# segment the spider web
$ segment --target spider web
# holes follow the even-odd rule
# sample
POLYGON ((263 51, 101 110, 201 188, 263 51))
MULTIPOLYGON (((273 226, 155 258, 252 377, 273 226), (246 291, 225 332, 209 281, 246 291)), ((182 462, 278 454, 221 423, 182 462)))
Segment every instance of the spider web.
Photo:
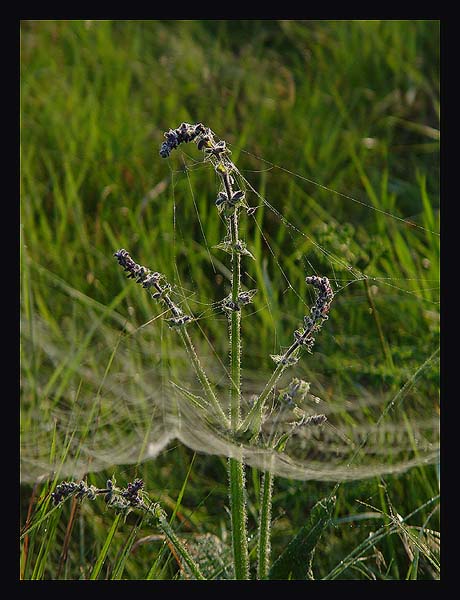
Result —
MULTIPOLYGON (((200 407, 200 389, 189 360, 162 319, 167 312, 152 303, 153 317, 135 328, 124 311, 111 310, 112 322, 107 322, 107 308, 76 300, 76 312, 81 311, 82 322, 94 321, 91 343, 101 350, 97 364, 75 359, 75 348, 53 332, 45 322, 36 317, 32 325, 24 321, 21 328, 24 350, 38 341, 43 362, 58 371, 60 365, 71 366, 72 377, 56 388, 44 377, 39 401, 21 404, 21 480, 30 482, 54 476, 79 478, 87 472, 154 459, 175 440, 200 453, 240 458, 248 464, 281 476, 303 480, 342 481, 404 471, 416 465, 437 462, 439 453, 439 417, 432 400, 426 398, 426 381, 436 379, 439 355, 435 347, 407 375, 399 387, 388 392, 360 385, 351 398, 329 393, 324 377, 311 382, 307 355, 281 379, 278 389, 285 387, 294 376, 307 380, 315 394, 307 394, 300 409, 306 416, 321 413, 328 418, 323 426, 298 428, 289 438, 284 452, 275 451, 269 442, 280 432, 290 431, 296 416, 288 406, 280 410, 276 394, 270 395, 262 435, 257 442, 228 433, 200 407), (113 314, 123 330, 113 326, 113 314)), ((263 251, 283 283, 282 297, 293 297, 307 315, 313 297, 289 272, 257 212, 267 210, 279 228, 283 227, 300 259, 303 276, 314 274, 328 277, 334 289, 334 303, 346 302, 350 288, 363 282, 384 288, 437 315, 439 280, 419 276, 419 272, 383 277, 369 268, 359 268, 350 253, 340 251, 326 238, 320 241, 305 225, 294 222, 289 212, 251 181, 252 170, 235 170, 234 178, 255 210, 246 217, 263 242, 263 251)), ((187 240, 179 226, 178 205, 191 201, 197 218, 203 247, 215 276, 229 279, 229 262, 222 259, 207 236, 196 198, 194 174, 210 165, 181 151, 179 169, 177 161, 169 161, 171 214, 174 235, 172 297, 175 303, 195 318, 189 332, 223 406, 228 411, 228 385, 230 378, 226 356, 208 328, 209 323, 227 330, 227 320, 219 300, 203 297, 189 272, 185 278, 178 267, 177 248, 187 240)), ((389 220, 394 226, 415 228, 423 235, 440 236, 436 231, 338 191, 243 150, 260 168, 255 171, 306 183, 389 220)), ((242 315, 243 326, 266 311, 271 315, 274 352, 279 352, 283 333, 267 294, 242 315)), ((248 411, 253 397, 263 390, 263 373, 244 372, 242 408, 248 411)), ((242 262, 244 284, 257 288, 257 275, 242 262)), ((319 335, 340 345, 340 341, 328 329, 328 321, 319 335)), ((36 395, 25 376, 21 382, 25 398, 36 395)), ((223 217, 220 230, 225 231, 223 217)), ((301 313, 292 322, 303 318, 301 313)))

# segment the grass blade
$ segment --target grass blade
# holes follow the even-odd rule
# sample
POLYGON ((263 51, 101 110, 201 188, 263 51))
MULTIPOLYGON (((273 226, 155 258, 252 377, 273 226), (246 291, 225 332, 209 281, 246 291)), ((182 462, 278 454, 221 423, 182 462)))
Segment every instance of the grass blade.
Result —
POLYGON ((304 580, 308 578, 312 578, 309 572, 311 569, 311 561, 317 544, 322 534, 331 521, 331 516, 336 500, 335 496, 320 500, 313 508, 307 522, 300 530, 297 535, 293 538, 284 551, 275 562, 271 568, 268 575, 268 579, 273 580, 278 580, 293 579, 304 580))
POLYGON ((121 516, 119 513, 114 520, 110 529, 107 536, 102 549, 97 559, 90 576, 90 580, 96 580, 98 577, 102 568, 104 562, 107 556, 108 551, 113 539, 115 533, 117 529, 121 516))

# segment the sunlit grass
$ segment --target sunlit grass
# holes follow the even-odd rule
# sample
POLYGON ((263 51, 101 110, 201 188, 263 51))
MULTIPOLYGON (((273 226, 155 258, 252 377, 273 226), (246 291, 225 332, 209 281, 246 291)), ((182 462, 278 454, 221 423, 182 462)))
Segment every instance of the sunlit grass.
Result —
MULTIPOLYGON (((211 247, 221 241, 219 221, 214 217, 214 178, 193 148, 164 162, 157 156, 164 129, 177 123, 203 121, 231 144, 233 158, 251 185, 297 229, 283 225, 266 205, 256 211, 257 224, 249 220, 242 234, 259 261, 247 261, 243 284, 258 288, 253 316, 243 321, 245 377, 258 383, 270 368, 270 354, 287 343, 304 306, 293 290, 304 293, 303 278, 314 268, 346 286, 336 299, 335 312, 301 374, 336 402, 359 397, 365 392, 394 394, 439 344, 439 139, 439 24, 431 21, 316 22, 282 21, 80 21, 38 21, 21 23, 21 195, 22 429, 27 432, 49 418, 49 453, 53 452, 52 408, 76 405, 87 387, 98 391, 119 342, 129 359, 117 364, 126 395, 143 393, 146 416, 149 404, 135 378, 154 373, 160 384, 183 373, 183 358, 158 320, 127 339, 118 336, 123 328, 130 333, 158 314, 147 296, 122 283, 122 276, 113 265, 112 252, 123 247, 185 289, 195 312, 207 311, 200 324, 208 339, 199 350, 213 364, 216 352, 225 357, 225 322, 206 307, 229 292, 221 254, 211 247), (364 284, 315 246, 314 242, 369 277, 374 313, 364 284), (378 211, 317 186, 302 177, 352 197, 378 211), (385 212, 423 227, 409 226, 385 212), (380 321, 383 346, 374 312, 380 321)), ((435 468, 427 465, 402 476, 375 480, 346 484, 339 489, 335 528, 316 557, 315 577, 325 576, 388 518, 391 508, 404 517, 439 493, 435 468), (350 524, 339 520, 364 510, 388 515, 350 524)), ((114 520, 97 507, 84 505, 73 519, 68 506, 59 509, 29 535, 23 578, 89 578, 114 520), (63 557, 66 535, 71 535, 68 555, 63 557)), ((225 534, 225 461, 198 455, 174 522, 181 532, 225 534)), ((173 577, 177 567, 167 551, 157 560, 161 539, 142 545, 126 559, 133 522, 117 526, 100 579, 115 573, 126 578, 173 577)), ((148 490, 172 512, 188 471, 192 451, 178 446, 149 463, 113 468, 120 483, 141 474, 148 490)), ((273 545, 281 548, 300 527, 316 500, 330 491, 330 485, 279 480, 275 491, 273 545)), ((385 560, 370 559, 374 573, 387 578, 432 577, 434 571, 395 535, 388 535, 378 547, 385 560)), ((438 407, 438 373, 434 366, 413 393, 407 417, 416 409, 431 417, 438 407)), ((430 504, 414 517, 414 524, 436 530, 438 515, 430 504)), ((34 496, 33 522, 47 513, 46 485, 39 485, 34 496)), ((25 485, 22 497, 25 524, 32 487, 25 485)), ((347 578, 370 576, 351 569, 339 575, 347 578)), ((92 426, 92 411, 85 413, 83 433, 92 426)), ((95 484, 107 474, 89 474, 95 484)), ((250 519, 256 519, 257 494, 250 519)), ((253 194, 252 205, 262 202, 253 194)))

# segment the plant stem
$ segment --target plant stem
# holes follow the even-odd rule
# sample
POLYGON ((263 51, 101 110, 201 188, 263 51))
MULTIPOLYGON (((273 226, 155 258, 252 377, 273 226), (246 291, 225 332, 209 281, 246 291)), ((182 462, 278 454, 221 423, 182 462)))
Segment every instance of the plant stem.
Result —
POLYGON ((286 368, 290 366, 289 359, 294 353, 312 333, 313 327, 309 329, 306 329, 302 336, 296 339, 283 355, 281 359, 268 381, 264 389, 240 426, 240 431, 245 431, 251 426, 254 434, 255 435, 259 434, 262 412, 265 401, 286 368))
MULTIPOLYGON (((232 383, 231 392, 231 426, 235 432, 239 426, 240 416, 241 390, 240 380, 241 378, 241 313, 238 309, 231 312, 231 334, 230 338, 231 374, 232 383)), ((233 250, 232 255, 232 301, 237 305, 240 285, 240 267, 241 257, 239 253, 233 250)), ((238 241, 238 220, 236 209, 230 221, 232 247, 234 247, 238 241)))
POLYGON ((225 414, 212 388, 200 362, 190 337, 186 329, 184 328, 178 330, 181 339, 192 362, 196 374, 205 392, 207 398, 222 422, 227 428, 229 425, 229 420, 225 414))
POLYGON ((158 520, 158 525, 168 540, 175 550, 182 558, 187 565, 194 576, 198 580, 204 580, 206 579, 201 572, 197 564, 196 564, 183 544, 176 535, 174 531, 169 524, 163 513, 161 513, 156 515, 158 520))
POLYGON ((266 578, 269 570, 270 556, 271 547, 270 542, 271 516, 272 498, 274 475, 266 470, 263 475, 261 494, 261 502, 259 518, 258 547, 257 579, 261 580, 266 578))
POLYGON ((284 371, 289 365, 280 362, 270 377, 264 389, 251 409, 244 420, 240 428, 241 431, 246 431, 251 426, 254 434, 258 434, 260 428, 262 411, 265 401, 284 371))
MULTIPOLYGON (((177 329, 181 339, 192 362, 196 374, 204 390, 208 400, 224 425, 228 427, 230 423, 221 406, 211 386, 204 370, 197 355, 189 334, 185 327, 177 329)), ((157 281, 153 286, 163 297, 164 301, 175 317, 180 317, 182 314, 166 292, 165 294, 163 289, 157 281)))
POLYGON ((249 557, 247 539, 245 484, 244 466, 241 460, 233 458, 229 458, 229 491, 231 515, 232 534, 235 580, 249 580, 249 557))
MULTIPOLYGON (((244 465, 242 461, 234 458, 229 458, 229 491, 231 512, 232 536, 235 577, 237 579, 249 579, 249 558, 247 538, 247 521, 244 465)), ((230 416, 232 430, 237 431, 240 421, 241 387, 241 310, 232 310, 230 318, 230 347, 231 381, 230 416)), ((230 232, 232 251, 232 301, 237 305, 240 288, 241 270, 241 256, 236 247, 238 242, 238 211, 236 207, 228 220, 230 232)), ((222 170, 221 175, 227 194, 228 199, 232 197, 232 188, 229 176, 226 170, 222 170)))
MULTIPOLYGON (((230 418, 225 417, 227 426, 234 432, 238 431, 240 420, 241 386, 241 315, 238 303, 241 273, 240 264, 241 259, 238 236, 238 206, 234 197, 230 173, 234 166, 227 157, 228 152, 224 141, 216 143, 212 131, 200 123, 193 125, 182 123, 177 129, 166 132, 165 139, 160 149, 160 155, 165 158, 182 143, 196 142, 199 149, 203 149, 207 158, 211 161, 216 171, 220 176, 226 191, 226 203, 225 210, 227 226, 230 233, 232 250, 232 307, 229 319, 231 384, 230 393, 230 418)), ((241 459, 229 457, 229 487, 235 579, 249 579, 249 558, 247 536, 247 519, 243 455, 241 459)), ((221 409, 211 390, 197 359, 190 341, 185 334, 181 334, 190 350, 195 369, 211 403, 219 414, 221 409)))

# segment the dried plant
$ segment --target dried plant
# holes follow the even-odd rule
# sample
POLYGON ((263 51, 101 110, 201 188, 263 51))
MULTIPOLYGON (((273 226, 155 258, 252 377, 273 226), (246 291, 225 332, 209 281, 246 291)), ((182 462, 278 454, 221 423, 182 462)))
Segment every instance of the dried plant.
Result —
MULTIPOLYGON (((162 275, 136 263, 125 249, 118 250, 114 256, 130 277, 150 292, 153 298, 163 303, 170 314, 166 320, 178 333, 191 359, 197 377, 203 388, 206 401, 199 406, 209 414, 203 415, 236 441, 242 436, 249 436, 252 442, 263 434, 267 401, 284 371, 298 361, 303 350, 312 351, 316 335, 327 318, 333 296, 333 292, 327 277, 308 276, 305 281, 316 289, 316 299, 308 315, 304 317, 303 328, 293 332, 294 341, 284 353, 272 356, 276 366, 264 388, 244 414, 242 410, 241 361, 241 310, 251 302, 256 290, 242 290, 241 277, 241 260, 244 255, 254 258, 239 236, 239 218, 243 210, 250 214, 255 210, 247 204, 244 190, 235 189, 235 166, 230 157, 231 153, 225 141, 216 139, 215 134, 201 123, 193 124, 182 123, 178 128, 169 130, 160 149, 160 155, 165 159, 181 144, 194 142, 220 178, 215 204, 226 225, 224 241, 217 246, 231 255, 231 292, 220 304, 229 318, 230 396, 229 411, 225 412, 225 402, 216 396, 193 345, 188 329, 194 322, 193 316, 187 315, 171 300, 169 286, 162 275)), ((229 457, 228 464, 232 539, 235 579, 250 579, 248 544, 244 452, 239 458, 229 457)), ((269 445, 275 452, 282 452, 289 438, 301 427, 320 427, 326 419, 325 414, 307 415, 296 403, 296 397, 308 384, 294 380, 289 389, 279 396, 277 407, 280 436, 272 423, 269 445), (280 415, 284 414, 287 402, 294 406, 293 421, 285 431, 281 426, 280 415)), ((257 578, 267 578, 270 561, 270 521, 273 475, 267 470, 263 480, 258 538, 259 542, 257 578)), ((189 392, 188 397, 196 403, 196 397, 189 392)), ((271 410, 270 420, 277 419, 271 410)))

